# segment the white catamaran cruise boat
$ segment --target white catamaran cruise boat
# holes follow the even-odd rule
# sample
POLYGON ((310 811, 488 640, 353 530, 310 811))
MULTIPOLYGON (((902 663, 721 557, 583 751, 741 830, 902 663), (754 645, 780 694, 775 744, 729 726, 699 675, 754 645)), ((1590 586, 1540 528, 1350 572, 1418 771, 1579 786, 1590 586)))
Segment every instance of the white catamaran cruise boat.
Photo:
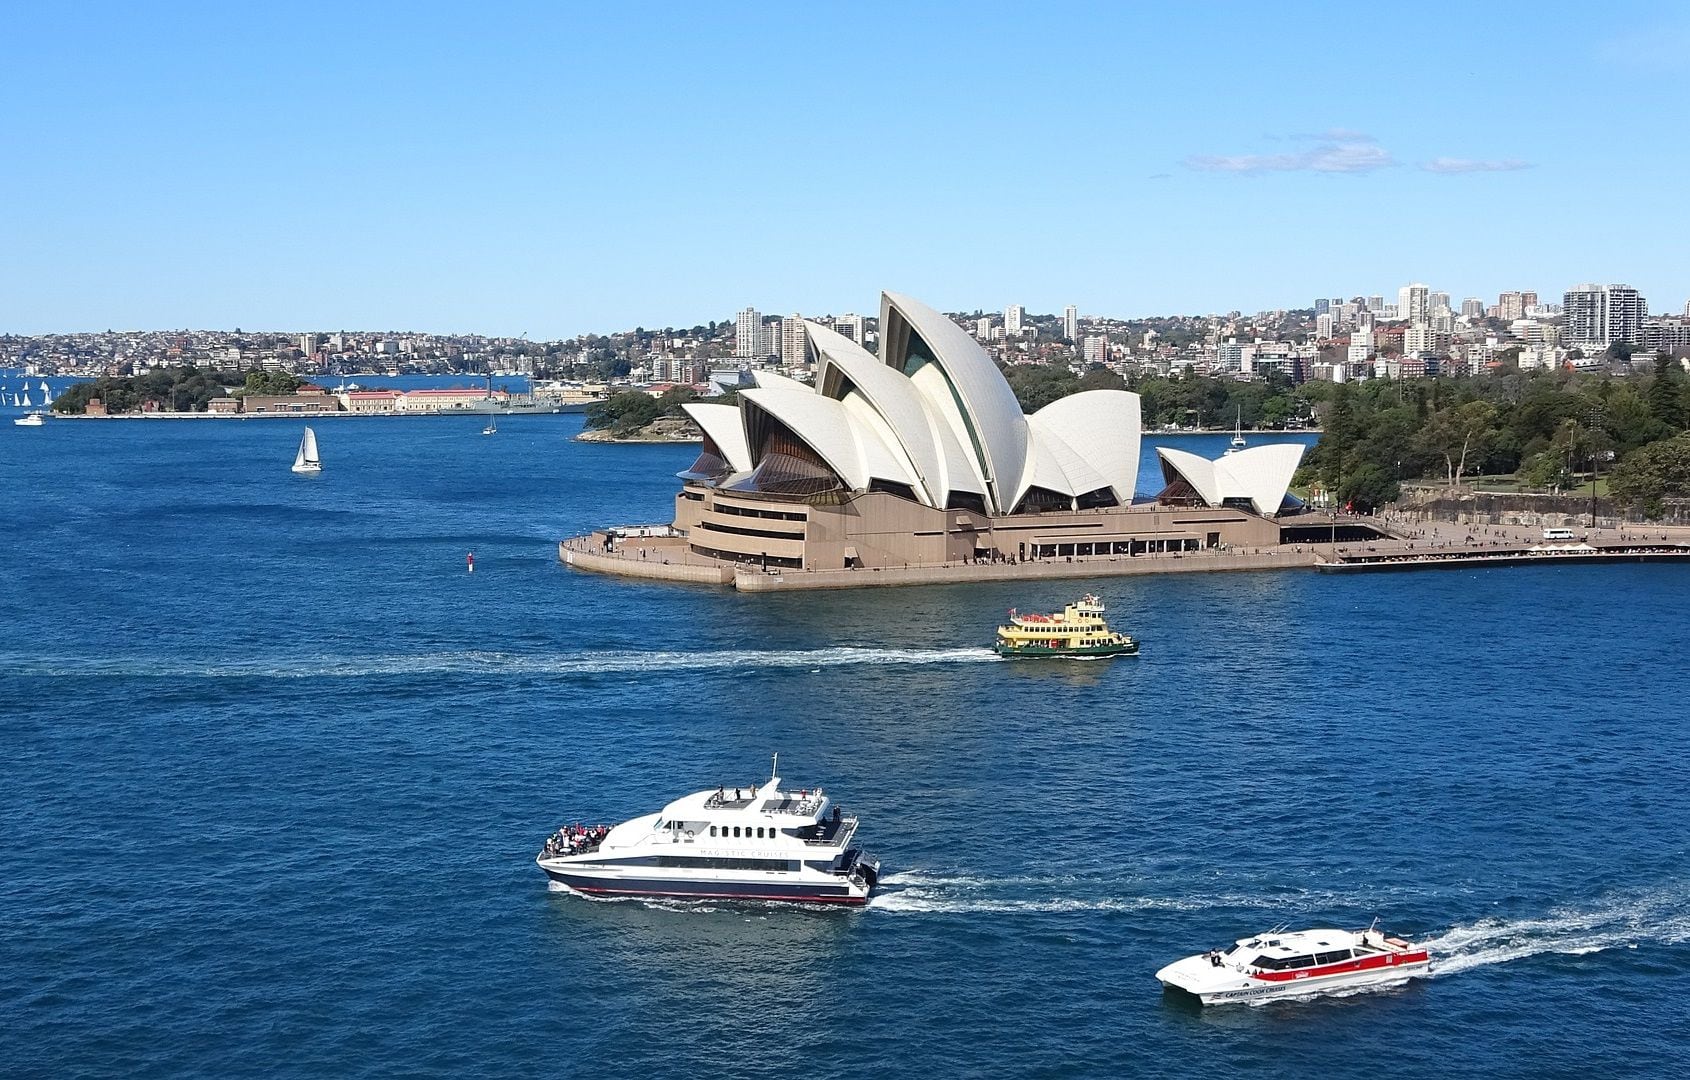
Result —
POLYGON ((1427 949, 1370 927, 1360 931, 1321 929, 1287 932, 1282 928, 1235 942, 1231 947, 1181 959, 1155 973, 1164 986, 1189 993, 1205 1004, 1241 1002, 1257 1003, 1278 998, 1303 996, 1332 991, 1399 984, 1428 973, 1430 962, 1427 949))
POLYGON ((777 774, 764 784, 706 790, 673 801, 659 811, 610 827, 569 826, 548 838, 536 861, 552 881, 582 895, 795 901, 864 905, 879 879, 879 861, 852 845, 859 819, 845 815, 822 789, 783 790, 777 774))

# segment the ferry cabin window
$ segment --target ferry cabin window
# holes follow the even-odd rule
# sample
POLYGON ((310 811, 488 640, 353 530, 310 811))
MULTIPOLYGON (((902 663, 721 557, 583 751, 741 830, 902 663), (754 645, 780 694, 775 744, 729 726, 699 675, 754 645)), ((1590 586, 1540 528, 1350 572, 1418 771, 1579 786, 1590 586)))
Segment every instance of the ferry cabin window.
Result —
POLYGON ((1344 949, 1316 954, 1315 960, 1318 965, 1324 965, 1340 963, 1351 959, 1350 950, 1344 949))

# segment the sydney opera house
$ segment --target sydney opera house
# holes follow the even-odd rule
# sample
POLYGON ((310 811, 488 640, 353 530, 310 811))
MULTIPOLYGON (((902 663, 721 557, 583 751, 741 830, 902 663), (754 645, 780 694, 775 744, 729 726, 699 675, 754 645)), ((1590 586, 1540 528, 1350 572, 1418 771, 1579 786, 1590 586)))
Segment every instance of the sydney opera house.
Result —
POLYGON ((1026 416, 997 366, 974 339, 944 315, 906 296, 886 292, 881 298, 879 357, 826 327, 806 323, 815 358, 814 385, 764 373, 731 404, 691 403, 685 407, 704 433, 703 450, 681 477, 668 543, 686 562, 811 570, 938 565, 983 558, 1016 560, 1194 551, 1226 545, 1265 547, 1282 542, 1278 521, 1303 447, 1270 444, 1211 460, 1175 450, 1159 450, 1165 490, 1152 500, 1135 502, 1141 433, 1140 398, 1123 390, 1074 393, 1026 416))

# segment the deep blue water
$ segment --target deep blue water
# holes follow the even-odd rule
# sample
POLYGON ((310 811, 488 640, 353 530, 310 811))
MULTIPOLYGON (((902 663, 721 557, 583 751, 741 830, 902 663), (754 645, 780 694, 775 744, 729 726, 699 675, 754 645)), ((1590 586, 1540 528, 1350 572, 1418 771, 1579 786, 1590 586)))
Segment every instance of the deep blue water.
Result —
POLYGON ((299 428, 291 422, 67 422, 0 430, 0 515, 9 557, 0 603, 0 1066, 7 1075, 1119 1076, 1681 1075, 1690 994, 1690 748, 1684 570, 1651 567, 1539 568, 1328 578, 1305 571, 1096 581, 1144 655, 1107 664, 1044 666, 998 662, 980 647, 1004 608, 1055 606, 1090 582, 760 596, 581 576, 556 563, 555 540, 600 523, 663 519, 691 447, 574 445, 578 417, 510 416, 489 439, 474 417, 335 422, 319 428, 326 471, 316 479, 288 474, 299 428), (546 832, 568 819, 623 820, 699 787, 760 781, 777 749, 788 782, 827 785, 864 819, 862 836, 891 874, 883 895, 863 911, 588 901, 548 890, 531 857, 546 832), (1169 960, 1280 922, 1363 925, 1377 914, 1390 929, 1430 940, 1444 973, 1402 989, 1327 1000, 1195 1011, 1164 998, 1151 973, 1169 960))

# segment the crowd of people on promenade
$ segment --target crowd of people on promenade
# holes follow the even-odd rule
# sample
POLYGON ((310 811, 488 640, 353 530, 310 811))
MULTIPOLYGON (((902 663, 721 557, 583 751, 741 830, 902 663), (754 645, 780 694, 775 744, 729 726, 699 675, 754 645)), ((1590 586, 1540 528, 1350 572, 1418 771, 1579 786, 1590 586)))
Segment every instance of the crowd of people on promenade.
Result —
POLYGON ((548 837, 544 845, 543 854, 548 857, 567 855, 596 850, 610 830, 610 825, 601 825, 589 826, 584 824, 574 823, 563 827, 556 833, 548 837))

